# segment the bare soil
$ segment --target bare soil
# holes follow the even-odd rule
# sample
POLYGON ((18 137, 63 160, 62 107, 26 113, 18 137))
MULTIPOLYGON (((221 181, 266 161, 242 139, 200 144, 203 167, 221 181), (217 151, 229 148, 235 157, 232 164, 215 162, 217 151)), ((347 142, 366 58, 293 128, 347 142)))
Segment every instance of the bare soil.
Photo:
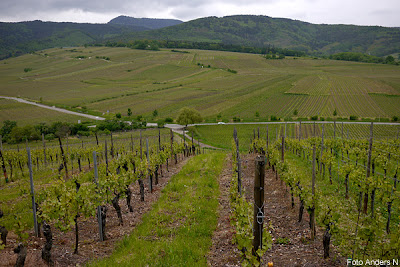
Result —
MULTIPOLYGON (((129 213, 125 197, 121 197, 119 201, 121 208, 123 220, 123 225, 119 225, 119 221, 115 210, 111 204, 107 205, 106 234, 106 240, 102 242, 99 241, 99 237, 97 220, 93 218, 86 220, 78 217, 79 241, 79 253, 74 255, 75 241, 75 229, 65 233, 58 231, 52 225, 53 241, 53 246, 51 250, 54 266, 81 266, 92 260, 103 258, 111 254, 114 249, 117 242, 130 233, 137 225, 141 223, 142 216, 150 210, 152 206, 159 198, 162 190, 169 181, 172 176, 179 172, 188 159, 180 160, 177 165, 173 164, 169 166, 169 172, 167 172, 165 164, 162 168, 163 175, 159 177, 159 185, 153 185, 153 192, 149 192, 148 184, 147 180, 144 180, 145 188, 145 202, 140 201, 139 185, 136 183, 131 185, 132 196, 131 203, 134 211, 129 213)), ((45 238, 35 238, 33 231, 29 233, 31 237, 27 240, 28 249, 25 266, 48 266, 41 258, 41 251, 45 242, 45 238)), ((6 248, 0 252, 0 266, 15 266, 17 255, 12 251, 17 245, 17 236, 12 232, 8 234, 6 248)))

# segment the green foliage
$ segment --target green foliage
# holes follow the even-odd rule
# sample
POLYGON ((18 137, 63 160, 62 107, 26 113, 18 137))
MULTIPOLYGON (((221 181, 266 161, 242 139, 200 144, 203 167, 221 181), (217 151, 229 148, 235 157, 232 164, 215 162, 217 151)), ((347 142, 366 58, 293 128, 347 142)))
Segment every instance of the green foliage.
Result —
POLYGON ((127 112, 127 116, 130 116, 128 117, 132 116, 132 112, 131 108, 128 108, 127 112))
POLYGON ((32 71, 32 68, 24 68, 24 72, 28 72, 32 71))
POLYGON ((176 120, 178 124, 185 125, 197 123, 201 122, 203 120, 200 114, 197 110, 185 107, 186 108, 181 109, 176 120))
POLYGON ((169 117, 168 116, 165 120, 165 123, 173 123, 173 119, 169 117))
POLYGON ((367 54, 351 52, 344 52, 335 54, 329 56, 330 59, 338 60, 353 61, 359 62, 376 63, 385 63, 384 59, 376 56, 372 56, 367 54))
POLYGON ((354 115, 350 115, 349 119, 352 120, 357 120, 358 118, 358 116, 354 115))
POLYGON ((152 114, 154 118, 158 116, 158 113, 157 109, 155 109, 152 114))

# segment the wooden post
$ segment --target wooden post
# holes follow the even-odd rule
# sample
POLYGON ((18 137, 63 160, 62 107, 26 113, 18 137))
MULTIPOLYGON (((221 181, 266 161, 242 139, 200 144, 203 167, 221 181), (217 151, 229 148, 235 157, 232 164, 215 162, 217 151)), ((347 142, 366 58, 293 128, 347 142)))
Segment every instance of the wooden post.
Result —
POLYGON ((62 144, 61 139, 62 138, 58 137, 61 153, 62 158, 65 170, 66 179, 68 179, 68 170, 67 165, 66 158, 63 148, 62 144))
POLYGON ((161 137, 160 130, 159 128, 158 139, 158 151, 162 150, 161 149, 161 137))
POLYGON ((34 191, 33 177, 32 164, 30 148, 28 146, 27 150, 28 160, 29 173, 30 179, 31 194, 32 204, 33 214, 34 226, 35 236, 38 237, 39 237, 39 231, 37 219, 36 210, 36 205, 34 191))
MULTIPOLYGON (((5 178, 5 182, 7 183, 9 182, 6 169, 5 165, 5 161, 2 153, 2 151, 0 148, 0 156, 2 164, 3 173, 5 178)), ((22 169, 21 167, 21 171, 22 173, 22 169)))
POLYGON ((142 154, 142 130, 140 130, 140 155, 141 161, 143 159, 142 154))
MULTIPOLYGON (((370 131, 369 145, 368 154, 368 159, 366 169, 366 178, 370 177, 370 173, 371 173, 370 169, 371 165, 372 147, 373 141, 373 122, 371 122, 370 131)), ((364 208, 363 210, 364 214, 367 214, 368 204, 368 183, 367 185, 366 192, 364 196, 364 208)))
POLYGON ((285 122, 284 134, 285 140, 286 138, 287 124, 287 122, 285 122))
MULTIPOLYGON (((314 203, 312 203, 312 207, 310 209, 310 220, 311 236, 311 240, 314 240, 316 235, 315 220, 315 208, 314 203)), ((312 195, 314 199, 315 192, 315 188, 316 170, 316 148, 314 144, 313 149, 313 161, 312 180, 312 195)))
POLYGON ((254 236, 253 243, 253 255, 257 255, 258 260, 260 258, 256 253, 257 250, 263 246, 262 241, 263 232, 264 212, 264 187, 265 165, 265 155, 258 155, 255 160, 256 167, 255 169, 254 192, 254 207, 253 228, 253 232, 254 236))
POLYGON ((341 126, 341 136, 343 140, 344 137, 344 124, 342 121, 341 126))
POLYGON ((336 120, 334 120, 334 139, 336 139, 336 120))
POLYGON ((44 158, 44 163, 46 167, 47 165, 46 152, 45 141, 44 137, 44 133, 42 133, 43 150, 44 158))
POLYGON ((315 138, 316 134, 316 124, 314 120, 313 127, 313 135, 315 138))
POLYGON ((257 136, 259 140, 260 137, 260 130, 258 126, 257 131, 257 136))
POLYGON ((113 139, 112 132, 110 133, 111 143, 111 157, 114 158, 114 152, 113 139))
POLYGON ((266 127, 266 162, 269 166, 269 157, 268 153, 269 143, 269 133, 268 124, 266 127))
POLYGON ((321 174, 322 172, 322 159, 324 147, 324 124, 322 124, 322 128, 321 143, 321 150, 319 164, 320 162, 319 166, 319 170, 321 174))
POLYGON ((134 152, 134 148, 133 137, 132 132, 130 136, 131 141, 131 145, 132 153, 134 152))
POLYGON ((299 123, 299 137, 298 138, 300 142, 301 139, 301 120, 299 123))
MULTIPOLYGON (((146 153, 148 168, 149 169, 150 162, 149 159, 149 147, 148 138, 146 138, 146 151, 147 149, 146 153)), ((153 191, 152 178, 152 174, 149 170, 149 189, 152 194, 153 191)))
POLYGON ((283 164, 284 162, 285 147, 285 138, 286 137, 282 136, 282 140, 281 155, 281 160, 283 164))
POLYGON ((242 195, 241 184, 241 165, 240 158, 239 145, 239 141, 237 136, 237 132, 236 128, 234 128, 234 132, 233 136, 235 141, 236 147, 237 166, 238 178, 238 192, 241 196, 242 195))
MULTIPOLYGON (((103 231, 102 226, 102 221, 101 206, 98 206, 97 209, 97 216, 98 220, 99 232, 100 241, 104 241, 103 231)), ((94 176, 96 185, 98 186, 98 171, 97 162, 96 151, 93 151, 93 155, 94 171, 94 176)))
POLYGON ((105 154, 106 168, 106 175, 108 175, 108 153, 107 144, 107 140, 105 140, 105 154))
POLYGON ((67 150, 67 155, 69 155, 69 136, 67 132, 66 136, 67 150))
POLYGON ((96 131, 95 130, 95 135, 97 147, 99 145, 98 136, 96 131))

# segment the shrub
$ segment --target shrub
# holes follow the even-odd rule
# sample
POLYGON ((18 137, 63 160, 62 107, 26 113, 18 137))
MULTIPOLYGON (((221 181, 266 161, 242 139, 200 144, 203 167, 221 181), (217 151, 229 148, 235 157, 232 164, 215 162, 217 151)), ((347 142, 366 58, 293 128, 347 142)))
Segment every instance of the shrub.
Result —
POLYGON ((168 116, 165 120, 165 123, 172 123, 173 121, 173 119, 169 117, 168 116))
POLYGON ((358 118, 358 117, 354 115, 350 115, 349 119, 352 120, 357 120, 358 118))
POLYGON ((398 117, 397 116, 393 116, 392 118, 392 122, 393 121, 397 122, 398 121, 398 117))
POLYGON ((233 117, 233 122, 240 122, 241 121, 240 117, 235 117, 237 116, 233 117))
POLYGON ((312 116, 311 119, 311 120, 315 120, 313 121, 318 120, 318 115, 314 115, 316 116, 312 116))

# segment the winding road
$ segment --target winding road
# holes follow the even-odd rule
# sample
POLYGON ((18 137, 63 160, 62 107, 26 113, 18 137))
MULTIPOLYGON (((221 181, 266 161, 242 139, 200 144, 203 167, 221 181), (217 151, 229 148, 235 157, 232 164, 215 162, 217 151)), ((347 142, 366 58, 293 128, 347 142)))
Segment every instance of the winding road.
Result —
POLYGON ((58 108, 54 106, 48 106, 43 104, 39 104, 35 102, 33 102, 23 99, 15 97, 0 96, 0 98, 4 99, 13 100, 21 103, 28 104, 56 111, 68 114, 73 115, 84 117, 95 120, 105 120, 105 118, 97 116, 90 115, 72 111, 60 108, 58 108))

